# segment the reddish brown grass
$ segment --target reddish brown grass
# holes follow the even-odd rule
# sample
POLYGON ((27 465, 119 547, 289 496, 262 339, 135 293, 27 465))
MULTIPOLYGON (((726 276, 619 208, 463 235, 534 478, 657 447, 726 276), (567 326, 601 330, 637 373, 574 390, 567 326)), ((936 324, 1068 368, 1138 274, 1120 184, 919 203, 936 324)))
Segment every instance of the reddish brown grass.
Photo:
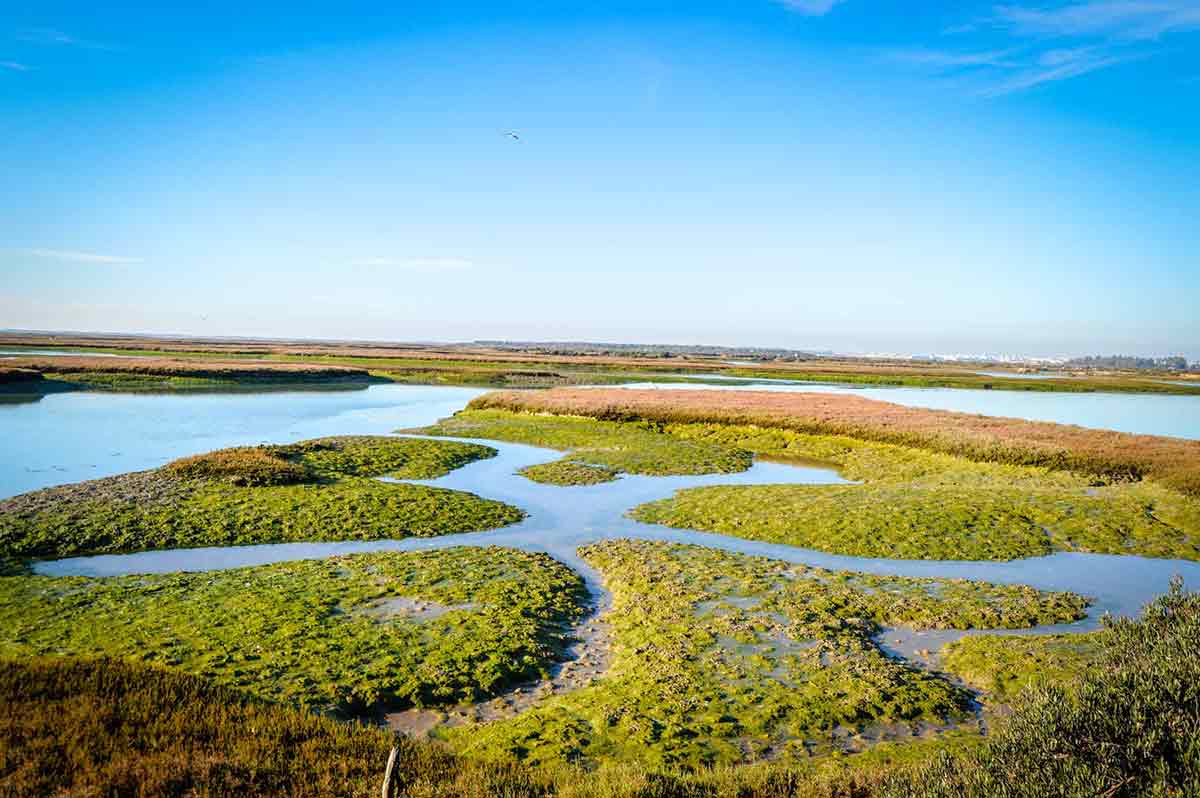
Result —
POLYGON ((1191 495, 1200 495, 1200 441, 1090 429, 1076 426, 909 407, 853 396, 817 393, 789 393, 742 391, 675 391, 561 388, 538 392, 493 392, 473 401, 470 407, 578 415, 607 420, 644 420, 660 422, 749 424, 789 429, 803 433, 844 435, 858 439, 899 444, 961 456, 974 460, 1040 466, 1099 475, 1106 479, 1124 480, 1150 478, 1191 495))
POLYGON ((188 360, 153 357, 127 357, 57 356, 53 357, 34 357, 13 359, 13 365, 22 369, 45 373, 70 374, 100 373, 162 377, 186 377, 207 379, 311 379, 368 378, 368 371, 354 367, 247 361, 188 360))

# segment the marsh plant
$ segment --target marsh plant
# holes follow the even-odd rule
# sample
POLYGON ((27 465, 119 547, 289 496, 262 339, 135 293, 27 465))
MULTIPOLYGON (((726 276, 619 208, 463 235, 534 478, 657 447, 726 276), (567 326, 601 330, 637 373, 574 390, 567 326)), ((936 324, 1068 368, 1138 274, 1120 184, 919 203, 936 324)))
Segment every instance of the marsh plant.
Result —
POLYGON ((351 714, 387 707, 456 703, 491 696, 516 681, 541 677, 562 653, 566 632, 587 599, 581 578, 546 555, 505 549, 463 547, 430 552, 366 554, 221 571, 92 579, 31 576, 0 577, 0 656, 30 656, 53 654, 126 657, 170 666, 276 701, 351 714))
POLYGON ((572 463, 598 464, 615 471, 658 474, 718 473, 745 469, 758 456, 808 464, 816 461, 836 468, 856 485, 746 485, 701 487, 680 491, 674 497, 632 508, 630 516, 641 521, 858 556, 921 559, 1007 560, 1070 551, 1200 559, 1200 500, 1149 480, 1098 482, 1095 475, 1050 467, 975 460, 926 449, 840 435, 807 433, 781 427, 709 422, 617 421, 492 409, 467 409, 425 431, 434 434, 496 439, 551 447, 570 452, 565 460, 539 467, 573 475, 572 463))
POLYGON ((52 557, 179 547, 331 540, 364 540, 436 535, 483 530, 518 522, 525 514, 514 507, 467 493, 419 485, 382 483, 375 476, 430 480, 477 459, 496 456, 493 448, 458 442, 364 436, 321 439, 283 446, 241 447, 181 459, 158 469, 40 490, 0 501, 0 556, 9 558, 52 557))
POLYGON ((581 555, 602 573, 613 594, 614 659, 609 674, 597 684, 542 702, 515 719, 451 730, 448 739, 462 753, 493 760, 520 759, 533 763, 625 761, 653 768, 693 768, 770 758, 799 758, 839 750, 842 742, 864 743, 859 734, 886 724, 945 723, 970 717, 972 697, 950 682, 885 656, 874 641, 884 626, 923 628, 1017 628, 1080 618, 1087 601, 1077 595, 959 580, 909 579, 830 571, 692 546, 615 539, 582 548, 581 555))

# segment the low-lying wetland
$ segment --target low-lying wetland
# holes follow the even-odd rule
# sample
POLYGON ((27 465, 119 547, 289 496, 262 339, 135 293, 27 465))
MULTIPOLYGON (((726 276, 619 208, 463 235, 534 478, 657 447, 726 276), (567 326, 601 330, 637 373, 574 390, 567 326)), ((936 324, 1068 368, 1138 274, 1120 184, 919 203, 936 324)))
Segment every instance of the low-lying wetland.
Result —
POLYGON ((462 547, 432 552, 366 554, 214 572, 130 576, 111 579, 29 576, 0 577, 0 656, 75 655, 127 657, 175 667, 273 700, 353 714, 414 705, 451 704, 493 696, 510 684, 545 675, 568 642, 566 631, 581 614, 588 597, 580 577, 546 555, 495 548, 462 547))
POLYGON ((622 422, 471 408, 420 432, 512 441, 569 450, 567 462, 602 462, 631 473, 680 474, 720 471, 751 462, 754 457, 833 464, 856 485, 725 485, 691 488, 669 498, 632 508, 631 517, 644 522, 712 532, 854 556, 941 560, 1008 560, 1069 551, 1200 559, 1200 500, 1150 481, 1097 481, 1096 476, 1039 466, 984 462, 893 444, 749 425, 705 423, 622 422))
MULTIPOLYGON (((34 571, 0 579, 0 656, 118 656, 162 664, 277 702, 385 721, 463 754, 438 767, 521 775, 495 789, 517 795, 565 795, 563 783, 533 788, 528 780, 619 766, 663 795, 774 794, 748 785, 753 773, 779 773, 797 791, 824 767, 864 773, 877 762, 917 762, 940 750, 971 751, 992 744, 980 735, 980 709, 1020 703, 1021 693, 1090 678, 1109 634, 1004 636, 980 632, 1076 632, 1094 628, 1100 610, 1133 613, 1173 568, 1196 578, 1195 563, 1087 553, 1199 558, 1191 542, 1200 518, 1195 499, 1152 480, 1129 481, 1042 464, 977 461, 914 446, 768 426, 535 415, 492 407, 465 411, 421 432, 474 439, 343 437, 193 456, 155 470, 28 494, 0 503, 0 541, 15 558, 170 548, 134 554, 34 563, 34 571), (970 634, 929 653, 889 654, 888 635, 970 634), (611 612, 587 614, 610 592, 611 612), (148 516, 168 506, 173 519, 148 516)), ((410 795, 461 794, 471 777, 465 781, 410 795)), ((585 796, 593 783, 579 774, 570 788, 585 796)))
POLYGON ((1072 621, 1082 617, 1087 600, 1075 595, 977 582, 891 578, 826 570, 699 547, 613 539, 583 548, 581 555, 602 574, 613 596, 614 659, 608 676, 594 685, 546 700, 513 719, 449 729, 445 734, 454 747, 474 757, 523 759, 536 763, 620 759, 654 767, 688 767, 839 751, 839 729, 869 730, 882 724, 945 723, 972 718, 971 695, 940 678, 885 656, 871 639, 883 623, 927 628, 1011 628, 1072 621))
POLYGON ((411 479, 433 479, 471 462, 496 455, 495 449, 468 443, 373 436, 318 439, 290 445, 232 449, 185 458, 158 469, 41 490, 0 501, 0 556, 11 558, 61 556, 161 548, 313 540, 375 539, 435 535, 486 529, 518 522, 524 515, 517 508, 470 494, 408 483, 386 484, 373 478, 382 475, 411 479))

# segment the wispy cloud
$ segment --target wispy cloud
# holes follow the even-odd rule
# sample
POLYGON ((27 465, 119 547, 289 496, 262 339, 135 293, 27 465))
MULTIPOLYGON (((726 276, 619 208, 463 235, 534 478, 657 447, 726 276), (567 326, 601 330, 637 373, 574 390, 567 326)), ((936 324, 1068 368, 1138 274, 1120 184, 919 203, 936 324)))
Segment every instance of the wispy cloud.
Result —
POLYGON ((1075 78, 1110 67, 1148 57, 1148 53, 1113 53, 1096 52, 1089 48, 1079 48, 1075 50, 1056 50, 1043 53, 1038 57, 1036 68, 1026 69, 982 91, 983 96, 995 97, 1027 90, 1043 84, 1075 78))
POLYGON ((113 265, 126 265, 142 262, 139 258, 75 251, 36 248, 32 249, 20 250, 23 254, 38 258, 68 262, 113 265))
POLYGON ((947 69, 951 68, 987 66, 994 67, 1013 67, 1018 65, 1011 58, 1013 50, 997 50, 974 52, 960 52, 918 48, 906 50, 895 50, 884 53, 884 59, 896 63, 947 69))
POLYGON ((1109 68, 1149 58, 1158 53, 1156 41, 1170 34, 1200 31, 1200 0, 1079 0, 1046 4, 1012 3, 994 5, 989 15, 966 20, 963 24, 943 28, 939 34, 965 36, 967 41, 983 41, 985 45, 974 49, 944 48, 895 50, 883 53, 885 59, 929 72, 957 86, 974 84, 973 93, 989 97, 1008 95, 1051 83, 1077 78, 1109 68))
POLYGON ((16 35, 17 40, 27 43, 48 46, 65 46, 99 50, 116 50, 121 49, 113 44, 83 38, 52 28, 25 28, 18 31, 16 35))
POLYGON ((1019 34, 1043 36, 1075 37, 1098 36, 1129 40, 1155 39, 1167 34, 1200 29, 1200 3, 1196 0, 1098 0, 1090 2, 1075 3, 1052 8, 1045 8, 1016 5, 1000 5, 995 8, 996 21, 1019 34))
POLYGON ((434 257, 368 257, 353 261, 350 265, 362 268, 431 273, 463 272, 473 269, 475 265, 471 260, 460 258, 434 257))
POLYGON ((845 0, 777 0, 780 4, 789 9, 807 16, 823 16, 827 14, 835 7, 845 0))
POLYGON ((25 72, 30 70, 30 66, 14 61, 0 61, 0 68, 6 69, 12 71, 25 72))

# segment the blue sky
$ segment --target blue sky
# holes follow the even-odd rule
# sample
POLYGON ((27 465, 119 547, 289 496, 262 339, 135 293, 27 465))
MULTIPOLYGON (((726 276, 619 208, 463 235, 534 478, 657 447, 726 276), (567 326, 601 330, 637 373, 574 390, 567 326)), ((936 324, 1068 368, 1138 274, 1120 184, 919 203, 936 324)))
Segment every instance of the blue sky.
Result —
POLYGON ((1200 0, 919 4, 842 0, 668 2, 206 3, 178 10, 150 4, 51 2, 0 12, 0 327, 385 339, 576 339, 778 345, 855 351, 1180 353, 1200 357, 1200 0))

